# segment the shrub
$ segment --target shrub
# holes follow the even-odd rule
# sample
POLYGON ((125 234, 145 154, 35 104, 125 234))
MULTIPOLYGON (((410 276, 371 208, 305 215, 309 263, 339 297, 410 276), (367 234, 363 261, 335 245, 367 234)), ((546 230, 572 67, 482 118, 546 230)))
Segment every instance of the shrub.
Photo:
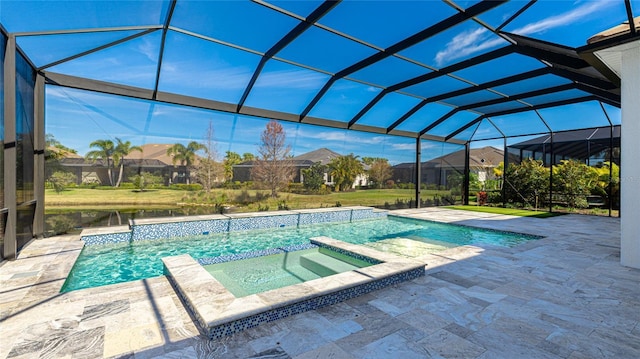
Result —
POLYGON ((288 210, 290 209, 285 200, 282 200, 278 202, 278 210, 288 210))
MULTIPOLYGON (((169 189, 176 190, 195 191, 199 191, 203 189, 202 185, 198 183, 195 183, 191 184, 173 184, 169 186, 169 189)), ((147 176, 147 174, 144 175, 147 176)))
POLYGON ((487 203, 495 204, 504 202, 503 201, 502 197, 502 193, 499 191, 490 191, 492 192, 487 192, 487 203))
POLYGON ((588 204, 585 197, 590 194, 592 189, 598 185, 598 172, 594 168, 590 167, 583 163, 573 160, 563 160, 560 164, 554 167, 553 186, 555 191, 560 192, 563 199, 569 208, 587 208, 588 204))
POLYGON ((134 186, 141 191, 143 191, 151 185, 160 183, 163 181, 162 177, 146 172, 141 172, 140 174, 129 177, 134 186))
POLYGON ((48 181, 57 194, 64 191, 65 187, 75 183, 77 177, 73 173, 62 171, 56 171, 49 177, 48 181))
POLYGON ((298 183, 292 182, 288 184, 287 191, 291 193, 302 194, 307 192, 303 183, 298 183))
POLYGON ((488 195, 487 192, 483 191, 481 191, 477 193, 477 203, 482 206, 486 205, 488 199, 488 195))
POLYGON ((252 202, 251 200, 251 196, 247 189, 244 189, 235 197, 234 202, 239 204, 246 205, 252 202))

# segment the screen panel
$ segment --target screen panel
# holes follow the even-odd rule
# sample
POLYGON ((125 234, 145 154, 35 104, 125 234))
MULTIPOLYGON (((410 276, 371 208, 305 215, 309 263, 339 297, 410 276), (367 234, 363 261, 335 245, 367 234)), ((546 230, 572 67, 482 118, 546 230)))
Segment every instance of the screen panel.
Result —
POLYGON ((126 85, 149 89, 154 89, 161 39, 161 32, 154 32, 109 48, 51 67, 49 71, 75 76, 126 85))
POLYGON ((329 76, 321 73, 275 60, 268 61, 255 84, 245 103, 248 106, 291 113, 301 113, 321 88, 328 81, 329 76))
POLYGON ((336 81, 322 98, 318 102, 310 112, 309 116, 335 120, 345 122, 349 121, 368 103, 383 89, 344 79, 336 81))
POLYGON ((260 60, 260 56, 248 52, 169 30, 167 34, 159 84, 160 91, 185 95, 232 103, 237 103, 245 90, 260 60))
POLYGON ((363 125, 367 125, 386 128, 409 110, 421 101, 417 98, 396 93, 390 93, 385 96, 360 118, 357 123, 363 125))

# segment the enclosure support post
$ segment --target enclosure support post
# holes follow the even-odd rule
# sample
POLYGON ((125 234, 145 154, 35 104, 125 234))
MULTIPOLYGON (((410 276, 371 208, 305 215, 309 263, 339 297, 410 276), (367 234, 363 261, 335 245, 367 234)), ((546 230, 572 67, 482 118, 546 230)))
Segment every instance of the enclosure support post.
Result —
POLYGON ((610 124, 609 155, 609 183, 607 187, 608 207, 609 217, 613 216, 612 215, 613 203, 613 196, 612 185, 613 181, 612 177, 613 171, 612 172, 613 166, 613 147, 614 129, 612 124, 610 124))
POLYGON ((470 165, 469 161, 470 153, 470 144, 468 141, 465 145, 465 157, 464 172, 463 197, 463 205, 469 205, 469 196, 470 174, 470 165))
POLYGON ((33 235, 37 238, 42 238, 44 235, 44 201, 45 159, 46 139, 45 141, 44 114, 45 99, 44 82, 44 76, 38 73, 36 76, 34 90, 34 141, 34 193, 36 201, 35 214, 34 212, 33 235))
POLYGON ((501 192, 502 196, 502 204, 503 208, 506 208, 506 195, 507 181, 506 177, 507 169, 509 165, 508 146, 506 137, 504 137, 503 154, 503 161, 502 184, 502 188, 501 192))
POLYGON ((553 212, 553 177, 554 155, 553 147, 554 143, 554 134, 551 130, 550 135, 550 140, 549 153, 550 151, 549 169, 550 173, 549 174, 549 212, 553 212))
POLYGON ((416 208, 421 208, 421 140, 419 136, 416 140, 416 152, 415 175, 415 190, 416 208))
POLYGON ((17 255, 17 239, 16 235, 17 223, 16 163, 17 159, 16 126, 16 39, 14 35, 9 35, 7 38, 4 62, 4 170, 4 204, 8 211, 7 218, 5 226, 3 256, 7 259, 15 259, 17 255))

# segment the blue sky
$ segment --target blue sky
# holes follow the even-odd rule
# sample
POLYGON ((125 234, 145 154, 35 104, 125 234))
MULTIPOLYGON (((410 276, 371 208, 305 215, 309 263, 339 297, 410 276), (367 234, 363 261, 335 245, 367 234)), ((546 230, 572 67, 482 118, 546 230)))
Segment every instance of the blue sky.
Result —
MULTIPOLYGON (((299 114, 334 73, 422 29, 425 23, 434 23, 455 14, 455 9, 443 3, 434 1, 343 1, 313 27, 296 39, 266 64, 244 105, 299 114), (371 46, 357 43, 328 31, 323 26, 363 40, 371 46)), ((298 23, 297 19, 254 3, 234 1, 179 1, 170 24, 178 30, 168 32, 159 83, 160 91, 232 103, 239 100, 263 53, 298 23)), ((85 154, 92 140, 120 137, 135 144, 201 141, 210 121, 214 127, 219 151, 255 152, 266 120, 238 115, 160 104, 49 86, 47 90, 46 129, 64 144, 85 154)), ((325 96, 309 113, 313 116, 347 122, 385 87, 503 46, 508 43, 474 21, 467 21, 400 52, 401 57, 390 57, 334 83, 325 96)), ((159 25, 164 21, 168 1, 47 1, 3 0, 0 4, 0 19, 9 32, 60 30, 82 28, 159 25)), ((580 1, 539 1, 506 27, 505 31, 575 47, 584 45, 589 37, 626 20, 622 0, 580 1)), ((50 67, 49 71, 150 89, 154 87, 161 42, 160 32, 156 31, 109 48, 50 67)), ((453 74, 458 77, 443 77, 388 95, 360 119, 361 124, 386 127, 420 101, 414 96, 429 96, 544 66, 536 60, 516 54, 453 74)), ((414 161, 415 139, 347 131, 283 122, 294 155, 325 146, 340 153, 389 158, 393 163, 414 161)), ((135 34, 137 30, 18 37, 18 44, 37 66, 43 66, 71 55, 135 34)), ((540 111, 554 130, 604 125, 608 123, 597 102, 540 111)), ((425 106, 397 129, 418 131, 464 101, 476 102, 497 97, 495 93, 481 91, 468 98, 455 98, 425 106)), ((547 127, 534 115, 525 113, 492 120, 507 136, 536 132, 547 127)), ((496 28, 527 2, 513 1, 480 15, 478 19, 496 28)), ((548 83, 561 84, 567 80, 544 78, 507 86, 498 90, 507 95, 538 89, 548 83)), ((303 17, 319 5, 320 1, 272 1, 274 5, 303 17)), ((475 113, 461 112, 433 130, 431 134, 446 135, 476 117, 475 113)), ((458 139, 480 139, 496 137, 500 134, 490 122, 484 122, 460 134, 458 139)), ((423 158, 435 157, 460 147, 424 142, 423 158)), ((620 122, 619 109, 605 106, 614 124, 620 122)), ((640 0, 632 0, 635 16, 640 15, 640 0)), ((464 9, 476 1, 456 1, 464 9)), ((576 93, 554 94, 558 100, 576 93)), ((475 144, 501 144, 502 140, 475 144)), ((547 100, 532 98, 530 102, 547 100)))

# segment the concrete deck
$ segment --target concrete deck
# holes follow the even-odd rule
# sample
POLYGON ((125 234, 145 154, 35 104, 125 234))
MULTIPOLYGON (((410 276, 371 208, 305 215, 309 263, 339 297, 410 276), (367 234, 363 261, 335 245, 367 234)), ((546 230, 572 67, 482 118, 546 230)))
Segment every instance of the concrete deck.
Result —
POLYGON ((0 358, 93 358, 108 357, 131 358, 398 358, 638 358, 640 351, 640 271, 619 265, 620 219, 572 215, 543 219, 525 218, 431 208, 417 210, 401 210, 393 213, 419 218, 547 236, 512 248, 462 246, 421 257, 427 264, 427 275, 319 310, 307 312, 256 327, 234 335, 211 341, 199 336, 196 327, 165 277, 81 290, 62 294, 58 293, 82 246, 76 235, 34 241, 24 249, 17 260, 0 264, 0 358))

